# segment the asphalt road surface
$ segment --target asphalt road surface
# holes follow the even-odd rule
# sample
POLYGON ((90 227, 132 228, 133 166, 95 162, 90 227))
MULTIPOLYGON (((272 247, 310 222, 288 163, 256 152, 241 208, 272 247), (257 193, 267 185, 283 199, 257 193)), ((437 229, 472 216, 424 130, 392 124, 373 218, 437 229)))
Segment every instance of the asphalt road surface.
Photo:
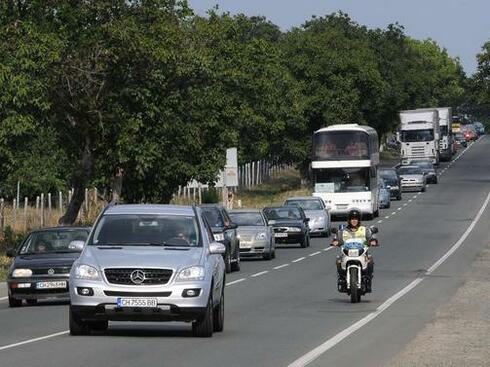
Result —
POLYGON ((111 323, 108 333, 79 337, 68 336, 68 307, 66 303, 46 303, 9 310, 5 297, 0 296, 0 366, 72 367, 81 366, 127 367, 140 366, 306 366, 382 366, 401 351, 433 317, 436 309, 450 298, 461 284, 463 274, 476 255, 488 241, 490 211, 487 206, 490 189, 490 138, 484 137, 464 151, 463 155, 450 164, 442 163, 438 185, 431 185, 425 193, 405 193, 402 201, 393 201, 390 209, 383 209, 379 218, 367 223, 378 225, 381 247, 373 251, 376 263, 373 293, 362 298, 361 303, 351 305, 348 295, 337 293, 334 261, 338 250, 328 247, 329 239, 312 239, 310 248, 282 248, 277 250, 277 259, 270 261, 242 261, 242 271, 227 276, 226 299, 225 332, 215 334, 211 339, 192 338, 190 325, 178 323, 111 323))

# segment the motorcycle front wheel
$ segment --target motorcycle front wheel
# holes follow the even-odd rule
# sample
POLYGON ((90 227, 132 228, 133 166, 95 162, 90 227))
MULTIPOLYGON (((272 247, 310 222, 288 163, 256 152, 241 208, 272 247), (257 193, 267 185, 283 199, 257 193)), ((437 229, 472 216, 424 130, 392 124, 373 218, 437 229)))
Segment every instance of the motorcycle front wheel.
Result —
POLYGON ((356 268, 353 267, 349 269, 350 275, 350 293, 351 303, 355 303, 360 302, 361 294, 360 295, 360 290, 357 286, 358 280, 358 272, 356 268))

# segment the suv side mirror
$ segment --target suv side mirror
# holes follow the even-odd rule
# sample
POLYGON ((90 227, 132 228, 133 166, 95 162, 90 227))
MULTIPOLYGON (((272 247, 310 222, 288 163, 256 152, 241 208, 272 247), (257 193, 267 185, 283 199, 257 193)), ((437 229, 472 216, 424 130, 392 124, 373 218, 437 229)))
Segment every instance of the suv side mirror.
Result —
POLYGON ((371 233, 374 234, 378 233, 378 228, 374 226, 371 226, 370 229, 371 233))
POLYGON ((12 249, 8 249, 6 252, 7 257, 8 257, 12 258, 16 256, 16 250, 11 248, 12 249))
POLYGON ((226 250, 226 249, 225 245, 219 242, 211 242, 209 245, 209 253, 212 254, 218 254, 220 255, 225 254, 226 250))

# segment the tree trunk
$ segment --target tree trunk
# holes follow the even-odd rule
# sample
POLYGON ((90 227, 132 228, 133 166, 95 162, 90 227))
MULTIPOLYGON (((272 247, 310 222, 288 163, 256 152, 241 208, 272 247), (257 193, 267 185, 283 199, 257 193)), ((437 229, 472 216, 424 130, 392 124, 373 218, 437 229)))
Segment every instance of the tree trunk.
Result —
POLYGON ((85 188, 87 187, 93 172, 93 156, 91 150, 91 142, 89 137, 85 137, 85 144, 79 166, 73 174, 74 184, 73 186, 74 190, 73 195, 65 213, 59 220, 59 225, 71 225, 76 221, 80 209, 84 201, 85 195, 85 188))

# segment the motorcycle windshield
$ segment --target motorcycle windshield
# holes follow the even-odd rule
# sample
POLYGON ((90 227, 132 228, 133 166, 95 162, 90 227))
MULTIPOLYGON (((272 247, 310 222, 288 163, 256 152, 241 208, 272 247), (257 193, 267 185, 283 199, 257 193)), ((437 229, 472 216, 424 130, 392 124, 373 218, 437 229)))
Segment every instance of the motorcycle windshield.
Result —
POLYGON ((349 240, 343 245, 344 249, 349 250, 362 250, 364 249, 364 245, 362 241, 358 240, 349 240))

